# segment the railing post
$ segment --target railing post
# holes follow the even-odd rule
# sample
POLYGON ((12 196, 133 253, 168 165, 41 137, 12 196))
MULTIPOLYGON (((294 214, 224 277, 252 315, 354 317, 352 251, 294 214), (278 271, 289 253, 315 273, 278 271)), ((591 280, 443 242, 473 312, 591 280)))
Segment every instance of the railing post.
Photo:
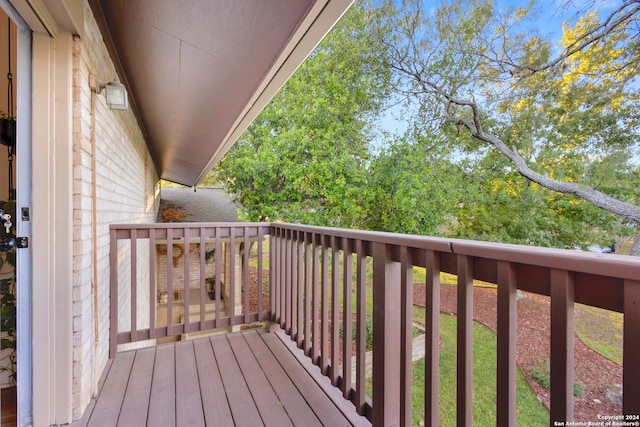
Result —
POLYGON ((400 264, 391 260, 389 245, 375 242, 373 246, 373 378, 373 426, 394 426, 400 424, 400 407, 399 403, 400 387, 400 359, 401 355, 400 346, 400 264))
POLYGON ((351 365, 352 355, 352 328, 353 324, 352 319, 352 291, 353 287, 352 278, 352 250, 350 242, 347 238, 342 238, 343 258, 343 301, 342 305, 343 321, 343 341, 342 348, 343 356, 342 389, 344 398, 349 400, 352 387, 351 365))
POLYGON ((269 265, 269 292, 270 320, 275 323, 279 323, 280 315, 277 303, 279 299, 280 280, 279 265, 280 254, 278 250, 280 246, 279 243, 279 231, 272 225, 270 229, 269 250, 269 255, 268 259, 269 265))
POLYGON ((282 326, 287 334, 291 334, 291 302, 292 276, 292 245, 293 236, 292 238, 293 231, 286 229, 284 239, 285 250, 283 274, 284 274, 284 292, 282 292, 282 309, 283 321, 282 326))
POLYGON ((551 315, 551 360, 550 364, 551 382, 551 398, 550 419, 552 426, 555 421, 565 422, 574 420, 573 384, 574 380, 574 297, 575 293, 573 276, 569 271, 552 269, 550 273, 551 315))
MULTIPOLYGON (((118 317, 118 277, 117 234, 117 230, 113 229, 110 232, 110 332, 109 355, 110 358, 114 358, 117 352, 118 317)), ((97 310, 96 306, 93 310, 97 310)))
POLYGON ((320 255, 319 257, 320 248, 319 235, 314 233, 312 237, 313 255, 312 284, 313 319, 312 346, 312 359, 315 364, 319 363, 320 353, 320 308, 321 304, 320 293, 320 281, 319 277, 320 255))
MULTIPOLYGON (((241 288, 244 292, 244 299, 242 305, 243 306, 244 322, 249 323, 250 306, 249 297, 251 293, 251 285, 249 279, 249 262, 251 246, 249 235, 250 234, 249 227, 244 227, 243 231, 244 235, 242 258, 241 260, 243 269, 242 270, 242 284, 241 288)), ((259 282, 260 278, 258 274, 257 281, 259 282)), ((257 313, 261 312, 258 308, 257 313)), ((256 292, 260 291, 256 288, 256 292)), ((257 282, 255 287, 258 287, 257 282)))
POLYGON ((173 265, 172 261, 173 257, 173 229, 168 227, 166 240, 167 242, 167 275, 167 335, 169 336, 174 334, 173 327, 173 304, 174 300, 173 279, 173 265))
POLYGON ((311 248, 312 248, 312 234, 308 233, 304 233, 304 249, 305 253, 304 258, 305 262, 304 283, 305 294, 304 303, 304 351, 307 356, 311 357, 312 343, 312 335, 311 331, 312 327, 312 306, 314 299, 312 296, 311 271, 313 263, 311 248))
POLYGON ((223 275, 222 270, 222 261, 223 255, 221 237, 221 230, 217 228, 214 229, 215 237, 215 258, 215 284, 214 286, 216 291, 215 304, 215 323, 216 327, 220 326, 222 314, 221 301, 221 296, 224 285, 222 278, 223 275))
POLYGON ((464 426, 471 427, 473 419, 473 259, 467 256, 457 255, 457 288, 458 293, 457 310, 458 315, 457 324, 457 413, 458 426, 464 426))
POLYGON ((306 234, 300 230, 297 234, 296 244, 297 250, 297 259, 296 264, 297 274, 295 296, 294 305, 295 303, 295 320, 296 328, 295 339, 299 348, 303 348, 303 340, 305 332, 304 327, 304 318, 305 312, 304 303, 306 299, 305 296, 305 277, 304 279, 305 267, 304 265, 305 261, 304 256, 305 246, 304 239, 306 234))
POLYGON ((156 276, 156 237, 154 229, 149 229, 149 294, 150 298, 149 317, 149 339, 156 339, 156 310, 158 298, 156 276))
POLYGON ((516 297, 517 289, 515 264, 504 261, 497 261, 497 279, 498 285, 497 306, 498 310, 497 317, 497 426, 516 426, 516 297))
POLYGON ((623 371, 623 412, 625 415, 636 416, 640 415, 640 366, 637 361, 640 361, 640 281, 636 280, 624 280, 624 312, 623 371))
POLYGON ((299 332, 298 328, 299 324, 298 307, 298 295, 300 279, 299 268, 301 260, 300 256, 299 231, 297 230, 291 230, 291 245, 292 249, 291 256, 291 276, 290 299, 289 303, 290 307, 290 316, 288 333, 294 341, 299 342, 299 332))
POLYGON ((426 253, 426 298, 425 305, 426 309, 425 332, 425 425, 432 426, 439 426, 439 366, 440 352, 439 348, 440 336, 440 254, 434 251, 428 250, 426 253))
POLYGON ((329 245, 327 236, 321 235, 320 237, 322 258, 321 265, 321 332, 320 367, 324 375, 329 375, 328 369, 329 365, 328 357, 329 341, 329 271, 329 245))
POLYGON ((339 290, 340 286, 340 257, 338 247, 338 238, 333 234, 330 239, 331 251, 331 303, 331 379, 333 384, 337 386, 340 372, 339 359, 340 348, 339 346, 340 310, 340 294, 339 290))
POLYGON ((367 259, 365 253, 365 242, 362 240, 357 240, 357 286, 356 301, 357 323, 356 364, 356 372, 354 376, 357 386, 356 391, 355 402, 358 413, 364 414, 366 399, 365 387, 366 377, 366 315, 366 297, 367 275, 367 259))
POLYGON ((229 231, 230 233, 228 247, 229 264, 228 276, 229 288, 230 292, 228 305, 230 322, 230 328, 236 325, 234 320, 236 315, 238 302, 238 298, 241 298, 241 292, 238 288, 236 270, 238 261, 236 257, 238 252, 236 242, 236 228, 232 226, 229 231))
MULTIPOLYGON (((257 303, 258 309, 258 320, 266 320, 263 315, 264 311, 263 302, 264 279, 263 252, 263 240, 264 236, 263 233, 262 228, 258 228, 257 246, 258 266, 258 299, 257 303)), ((271 315, 266 318, 270 319, 271 315)))
POLYGON ((185 227, 183 230, 184 247, 182 259, 183 261, 183 310, 182 321, 185 335, 189 332, 189 327, 191 322, 190 315, 190 258, 190 228, 185 227))
POLYGON ((129 286, 130 296, 129 300, 130 304, 130 325, 131 341, 133 342, 137 341, 137 332, 138 328, 137 321, 137 311, 138 307, 137 294, 137 229, 130 230, 130 288, 129 286))
POLYGON ((401 427, 408 427, 412 425, 412 394, 413 376, 412 358, 413 354, 412 350, 413 330, 413 252, 405 246, 401 246, 401 332, 400 336, 402 357, 400 361, 400 376, 401 380, 400 399, 401 423, 401 427))

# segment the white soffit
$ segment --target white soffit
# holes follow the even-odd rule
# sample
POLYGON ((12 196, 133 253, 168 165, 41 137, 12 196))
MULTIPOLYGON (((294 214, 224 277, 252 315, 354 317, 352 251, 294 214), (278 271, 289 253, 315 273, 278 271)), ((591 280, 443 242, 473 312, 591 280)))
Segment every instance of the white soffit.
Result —
POLYGON ((147 0, 125 1, 93 0, 91 4, 97 19, 104 20, 105 41, 112 46, 112 54, 126 84, 162 178, 186 185, 195 185, 224 154, 349 7, 353 0, 147 0))

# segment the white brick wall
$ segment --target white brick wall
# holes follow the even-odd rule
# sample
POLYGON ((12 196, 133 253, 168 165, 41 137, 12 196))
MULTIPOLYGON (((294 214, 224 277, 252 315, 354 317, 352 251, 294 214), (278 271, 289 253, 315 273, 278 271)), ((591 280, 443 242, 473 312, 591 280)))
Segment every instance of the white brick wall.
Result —
POLYGON ((74 419, 80 416, 94 393, 108 357, 109 315, 109 223, 153 222, 157 209, 159 190, 157 173, 136 120, 132 112, 112 111, 106 105, 104 95, 93 95, 89 87, 89 74, 95 74, 100 81, 112 80, 116 73, 89 7, 85 2, 85 37, 75 41, 73 64, 73 126, 74 162, 73 179, 74 257, 73 261, 74 371, 73 397, 74 419), (97 226, 97 276, 95 281, 98 291, 98 306, 94 308, 93 275, 93 231, 92 224, 95 219, 97 226), (95 126, 96 160, 96 193, 92 195, 92 126, 95 126), (97 212, 93 219, 92 200, 96 196, 97 212), (98 336, 96 341, 94 320, 98 318, 98 336), (92 96, 95 96, 95 115, 92 117, 92 96))

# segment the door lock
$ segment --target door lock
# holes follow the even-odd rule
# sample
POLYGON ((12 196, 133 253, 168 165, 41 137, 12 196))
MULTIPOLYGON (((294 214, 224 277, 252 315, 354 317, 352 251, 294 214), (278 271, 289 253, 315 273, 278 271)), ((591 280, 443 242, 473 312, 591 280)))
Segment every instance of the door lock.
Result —
MULTIPOLYGON (((29 237, 8 237, 0 241, 0 252, 10 251, 16 248, 20 249, 29 247, 29 237)), ((13 223, 12 222, 12 215, 0 209, 0 221, 2 224, 0 227, 5 227, 5 233, 11 235, 13 223)), ((23 216, 25 215, 25 211, 23 209, 23 216)), ((26 214, 28 217, 28 208, 26 214)))
POLYGON ((27 237, 17 237, 16 240, 15 245, 18 249, 22 249, 30 247, 29 246, 29 238, 27 237))

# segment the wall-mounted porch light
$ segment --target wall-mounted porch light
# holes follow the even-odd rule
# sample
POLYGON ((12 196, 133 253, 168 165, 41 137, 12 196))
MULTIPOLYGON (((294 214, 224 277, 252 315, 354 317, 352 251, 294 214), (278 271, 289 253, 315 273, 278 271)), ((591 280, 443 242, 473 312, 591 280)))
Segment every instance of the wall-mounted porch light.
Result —
POLYGON ((90 79, 90 85, 99 95, 104 90, 105 92, 106 102, 110 109, 115 110, 128 110, 128 101, 127 92, 125 86, 118 81, 117 80, 102 84, 96 81, 94 76, 92 83, 90 79))

